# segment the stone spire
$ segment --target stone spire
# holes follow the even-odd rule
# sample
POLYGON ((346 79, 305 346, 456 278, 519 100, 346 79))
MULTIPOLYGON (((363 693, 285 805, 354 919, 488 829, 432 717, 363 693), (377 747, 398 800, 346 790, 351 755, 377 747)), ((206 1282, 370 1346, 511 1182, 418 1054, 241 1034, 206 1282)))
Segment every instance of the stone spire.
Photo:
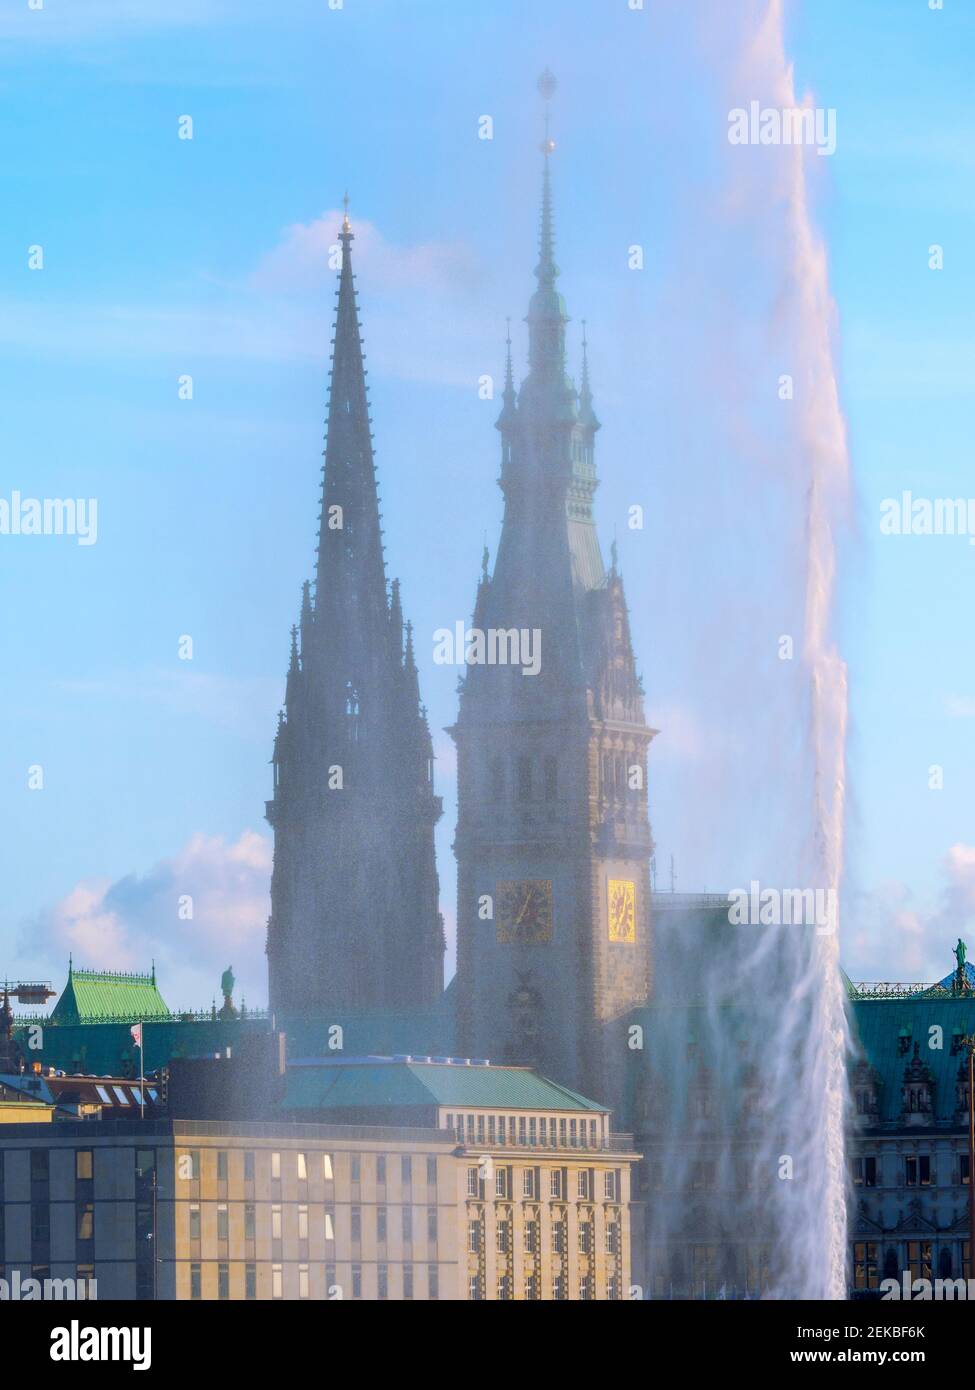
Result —
POLYGON ((364 360, 351 251, 353 236, 347 210, 339 236, 342 256, 334 330, 315 593, 315 625, 320 642, 328 645, 330 666, 347 666, 352 657, 350 638, 359 650, 382 647, 388 623, 388 599, 364 360))
POLYGON ((433 750, 422 704, 411 627, 405 626, 398 580, 387 590, 364 361, 351 256, 352 231, 347 202, 339 238, 342 250, 334 333, 314 597, 304 584, 300 623, 292 632, 285 702, 274 745, 274 795, 265 812, 276 836, 268 940, 271 1008, 280 1016, 350 1009, 412 1008, 433 1005, 442 990, 444 946, 432 832, 442 810, 433 790, 433 750))

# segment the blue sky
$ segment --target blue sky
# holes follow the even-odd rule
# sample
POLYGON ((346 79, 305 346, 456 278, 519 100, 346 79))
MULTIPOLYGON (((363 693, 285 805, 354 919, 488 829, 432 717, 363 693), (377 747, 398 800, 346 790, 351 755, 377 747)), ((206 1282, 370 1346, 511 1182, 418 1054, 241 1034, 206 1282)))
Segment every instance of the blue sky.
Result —
MULTIPOLYGON (((6 868, 0 918, 6 972, 62 977, 68 948, 81 964, 119 969, 161 959, 173 1004, 206 1005, 230 960, 250 1000, 262 1000, 270 748, 301 583, 312 571, 334 279, 324 262, 343 191, 351 197, 390 574, 402 578, 405 609, 421 635, 469 616, 484 535, 493 552, 500 516, 496 403, 478 400, 477 377, 500 371, 505 315, 513 316, 518 363, 534 258, 538 192, 539 71, 548 64, 561 81, 553 110, 558 253, 574 351, 586 317, 600 434, 598 515, 606 548, 616 527, 651 720, 661 731, 651 758, 651 806, 662 876, 673 853, 681 889, 724 888, 749 872, 723 837, 696 836, 694 808, 709 797, 706 744, 724 733, 695 719, 688 651, 712 637, 714 560, 735 538, 682 453, 691 380, 716 438, 722 416, 673 288, 700 269, 704 213, 728 166, 718 34, 752 22, 752 1, 629 9, 624 0, 499 0, 465 7, 443 0, 264 3, 46 2, 40 13, 9 0, 0 12, 4 216, 0 220, 0 340, 5 359, 1 494, 97 497, 99 541, 0 536, 3 655, 0 830, 6 868), (185 891, 197 899, 192 923, 176 923, 174 902, 185 891), (647 507, 646 531, 625 532, 631 502, 647 507), (626 247, 647 248, 644 272, 627 270, 626 247), (27 768, 44 767, 44 790, 28 791, 27 768), (180 375, 193 375, 193 401, 177 399, 180 375), (44 270, 27 269, 31 245, 44 246, 44 270), (494 140, 476 138, 481 115, 494 117, 494 140), (181 635, 193 636, 193 661, 177 659, 181 635), (193 140, 176 138, 182 115, 193 116, 193 140)), ((878 505, 888 495, 971 496, 974 126, 969 97, 975 14, 958 0, 933 13, 924 0, 821 0, 788 10, 797 86, 837 112, 837 153, 817 170, 814 213, 827 243, 858 512, 840 578, 842 645, 851 678, 848 964, 857 977, 941 976, 948 947, 975 915, 975 655, 971 637, 975 550, 964 538, 881 537, 878 505), (930 244, 944 246, 944 270, 928 270, 930 244), (944 790, 928 790, 930 765, 944 767, 944 790)), ((446 810, 438 844, 445 916, 453 920, 453 767, 444 728, 455 715, 455 672, 439 666, 418 643, 446 810)), ((753 268, 746 262, 724 296, 747 317, 753 268)), ((727 724, 746 691, 727 690, 727 724)))

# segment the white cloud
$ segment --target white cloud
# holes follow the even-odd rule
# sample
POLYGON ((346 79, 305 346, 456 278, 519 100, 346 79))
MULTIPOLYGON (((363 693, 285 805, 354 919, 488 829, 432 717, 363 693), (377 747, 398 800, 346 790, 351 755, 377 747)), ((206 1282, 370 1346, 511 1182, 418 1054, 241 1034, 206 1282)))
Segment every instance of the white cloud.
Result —
POLYGON ((143 874, 133 874, 112 882, 106 879, 82 880, 25 931, 19 955, 32 961, 42 957, 56 982, 60 980, 69 951, 80 968, 145 971, 154 958, 160 990, 171 1008, 205 1008, 219 991, 220 974, 231 964, 237 980, 236 1003, 244 996, 254 1008, 265 1005, 267 994, 264 948, 272 857, 271 839, 248 829, 232 843, 220 836, 193 835, 181 849, 143 874), (181 899, 192 899, 192 919, 180 914, 181 899))
POLYGON ((843 953, 847 972, 856 978, 931 983, 945 977, 952 968, 951 952, 958 936, 975 927, 975 846, 959 843, 951 847, 942 861, 943 885, 936 905, 917 903, 908 885, 889 881, 873 893, 860 895, 848 908, 843 936, 843 953))

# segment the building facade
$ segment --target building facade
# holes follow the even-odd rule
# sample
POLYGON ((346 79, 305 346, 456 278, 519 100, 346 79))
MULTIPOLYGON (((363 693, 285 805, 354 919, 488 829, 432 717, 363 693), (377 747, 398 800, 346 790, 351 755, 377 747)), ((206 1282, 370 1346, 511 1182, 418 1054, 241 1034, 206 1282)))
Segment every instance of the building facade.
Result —
POLYGON ((610 1134, 607 1111, 529 1074, 510 1076, 463 1062, 427 1064, 427 1071, 447 1072, 451 1107, 441 1104, 443 1079, 417 1087, 414 1062, 386 1062, 394 1092, 387 1107, 375 1087, 378 1059, 364 1059, 364 1069, 343 1062, 356 1085, 342 1085, 342 1105, 324 1105, 300 1077, 290 1104, 300 1112, 395 1114, 398 1100, 425 1124, 263 1123, 111 1119, 11 1125, 0 1128, 0 1278, 95 1282, 98 1299, 523 1300, 615 1300, 626 1296, 630 1274, 630 1170, 637 1157, 626 1137, 610 1134))
POLYGON ((433 833, 442 808, 433 791, 433 749, 420 696, 410 625, 403 622, 398 583, 387 585, 364 363, 352 266, 353 233, 347 215, 339 237, 342 255, 332 363, 315 588, 305 585, 299 626, 293 629, 285 701, 273 749, 274 788, 266 812, 275 840, 267 945, 270 1005, 276 1015, 317 1013, 338 1007, 389 1010, 430 1006, 443 991, 444 935, 439 909, 433 833))

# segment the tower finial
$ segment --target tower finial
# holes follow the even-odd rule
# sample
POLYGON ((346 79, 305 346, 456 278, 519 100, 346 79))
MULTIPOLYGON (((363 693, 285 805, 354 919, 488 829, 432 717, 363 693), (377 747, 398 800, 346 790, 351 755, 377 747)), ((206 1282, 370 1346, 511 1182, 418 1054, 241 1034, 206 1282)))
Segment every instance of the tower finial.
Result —
POLYGON ((586 330, 586 319, 581 320, 583 332, 582 339, 582 370, 579 395, 579 421, 594 431, 599 429, 600 425, 593 409, 588 363, 588 342, 586 330))
POLYGON ((351 234, 351 226, 349 216, 349 211, 350 201, 347 189, 343 196, 343 206, 344 212, 342 228, 342 234, 351 234))

